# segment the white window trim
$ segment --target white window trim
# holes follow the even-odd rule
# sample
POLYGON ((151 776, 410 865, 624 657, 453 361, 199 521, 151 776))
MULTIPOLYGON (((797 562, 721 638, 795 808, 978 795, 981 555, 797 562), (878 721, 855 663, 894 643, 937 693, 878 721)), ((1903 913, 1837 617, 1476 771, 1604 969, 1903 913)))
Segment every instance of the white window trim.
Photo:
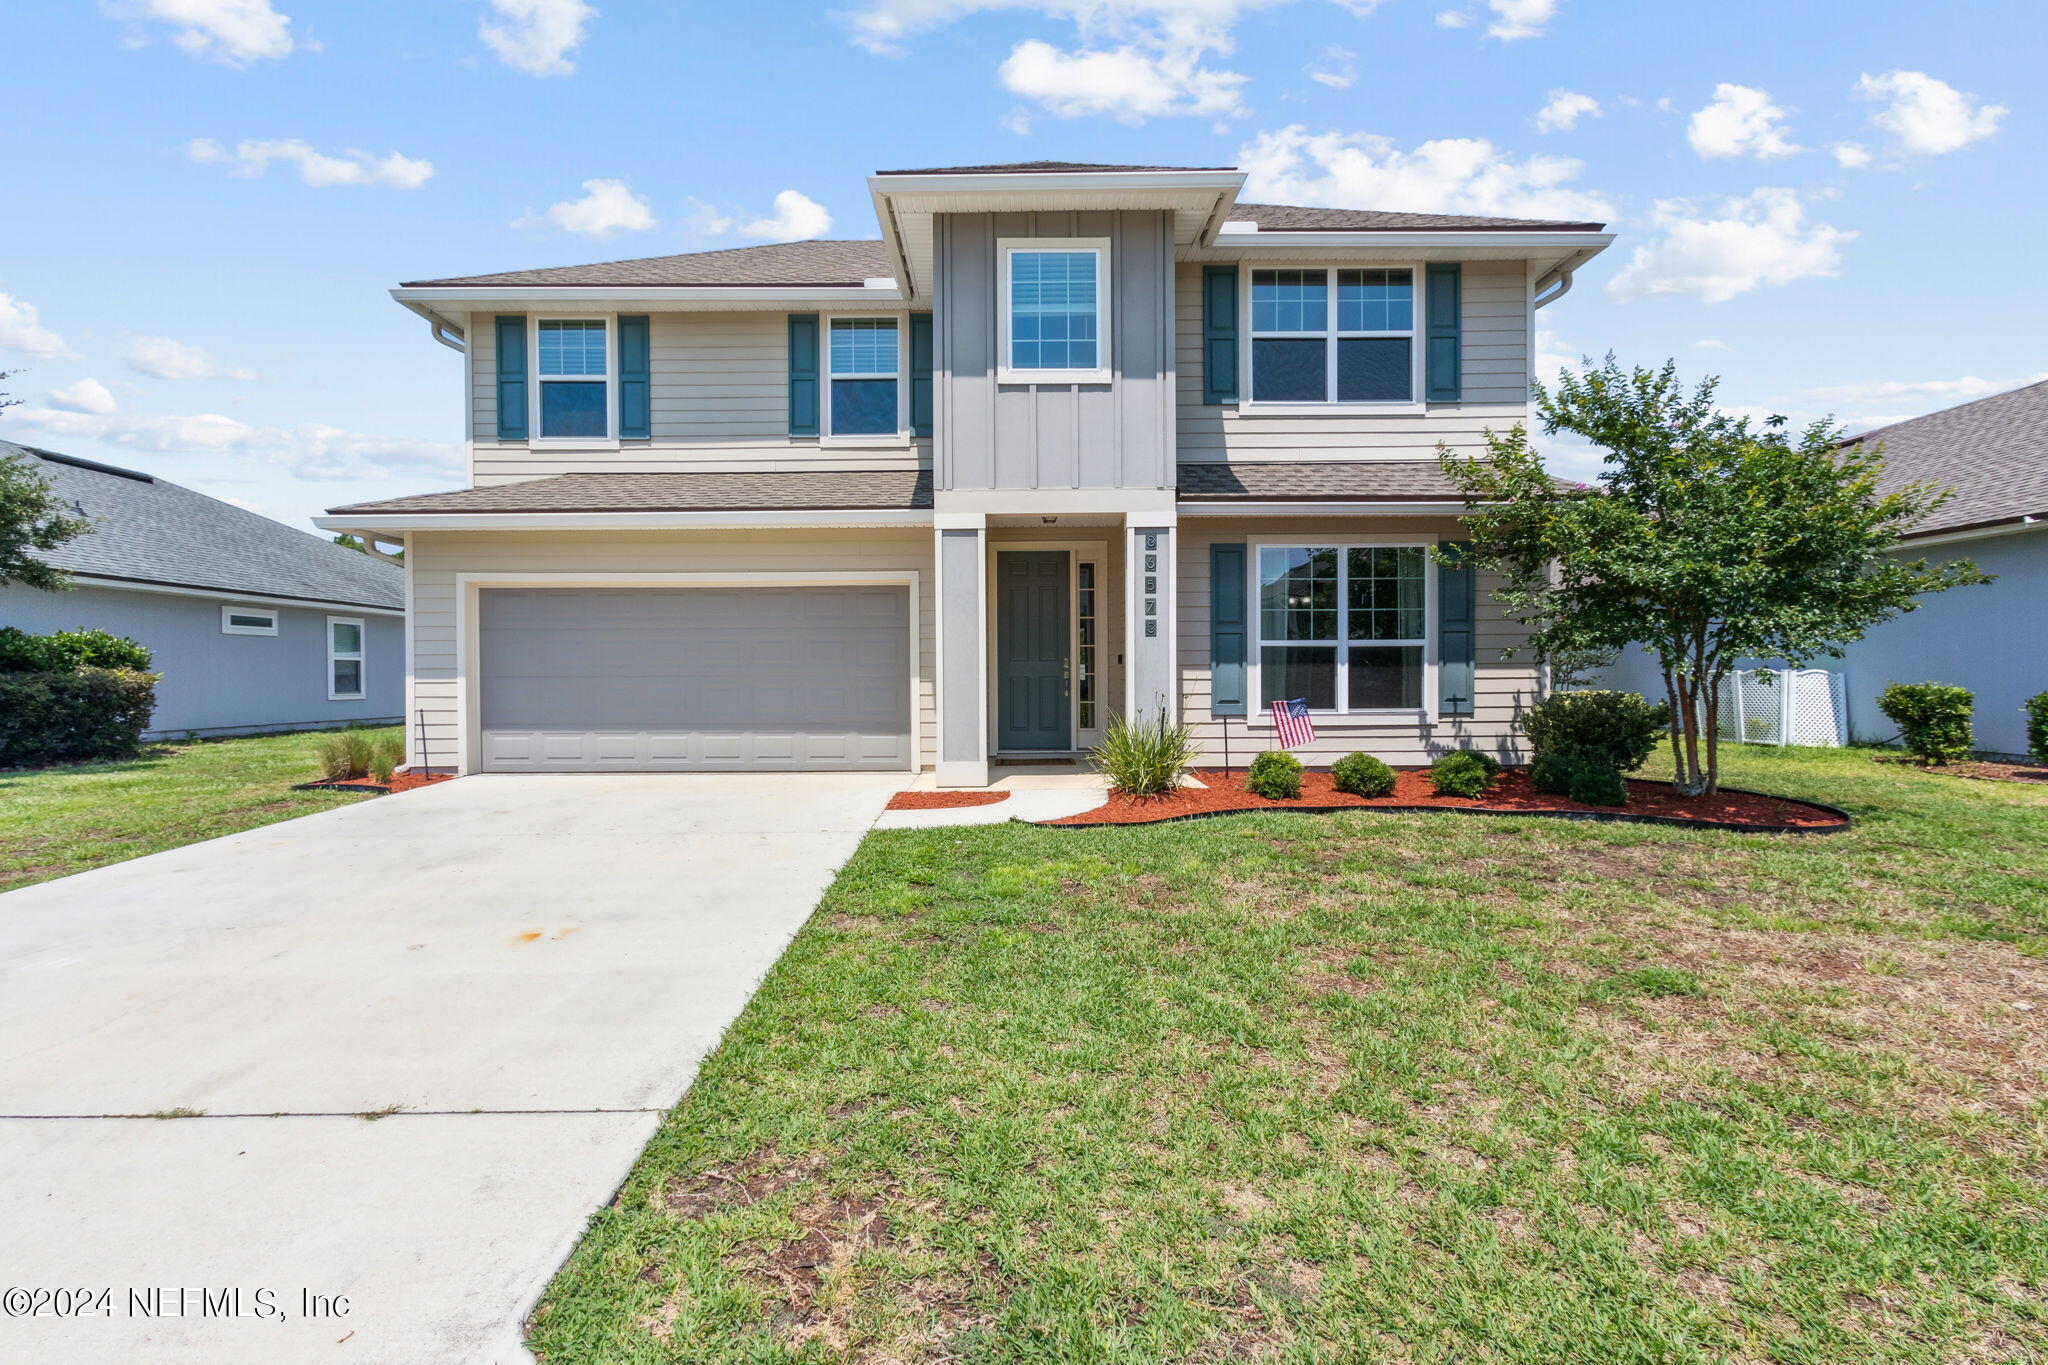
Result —
MULTIPOLYGON (((1334 710, 1313 709, 1312 716, 1335 726, 1398 723, 1435 722, 1438 708, 1438 573, 1426 557, 1424 579, 1425 601, 1424 635, 1420 641, 1350 641, 1343 638, 1349 611, 1345 579, 1339 579, 1336 699, 1340 706, 1334 710), (1347 710, 1348 676, 1345 650, 1352 645, 1397 647, 1418 644, 1422 649, 1421 707, 1347 710)), ((1262 650, 1267 645, 1297 645, 1303 642, 1264 640, 1259 561, 1262 548, 1334 548, 1341 553, 1354 548, 1420 548, 1426 552, 1437 543, 1436 538, 1401 535, 1334 537, 1247 537, 1247 603, 1250 616, 1247 633, 1247 729, 1272 729, 1271 711, 1259 699, 1262 695, 1262 650)))
POLYGON ((1112 277, 1111 240, 1107 238, 1003 238, 997 240, 998 280, 997 383, 1002 384, 1052 384, 1107 383, 1112 381, 1112 277), (1011 262, 1015 251, 1092 251, 1097 256, 1096 303, 1098 365, 1090 369, 1021 369, 1011 366, 1011 262))
POLYGON ((275 637, 279 634, 280 614, 275 608, 232 604, 224 604, 221 608, 221 630, 223 634, 275 637), (236 615, 268 617, 269 623, 267 627, 246 626, 234 623, 231 618, 236 615))
POLYGON ((908 356, 909 342, 909 318, 907 313, 864 311, 822 314, 820 320, 820 365, 824 390, 820 396, 820 444, 832 448, 894 447, 910 445, 908 356), (897 382, 897 429, 895 433, 835 434, 832 429, 832 381, 838 378, 891 378, 897 382), (834 320, 864 320, 891 319, 897 324, 897 371, 893 374, 835 374, 831 367, 831 328, 834 320))
POLYGON ((363 617, 327 616, 326 621, 326 661, 328 701, 361 700, 367 696, 367 633, 363 617), (353 660, 358 663, 358 690, 351 693, 336 692, 334 685, 335 662, 353 660), (334 644, 334 629, 335 625, 353 625, 357 632, 358 649, 352 652, 336 650, 334 644))
POLYGON ((1427 413, 1425 350, 1422 322, 1426 315, 1426 270, 1414 262, 1325 261, 1261 261, 1240 270, 1240 374, 1244 377, 1240 408, 1264 416, 1327 416, 1336 411, 1383 415, 1407 415, 1427 413), (1361 337, 1405 337, 1411 340, 1411 398, 1407 400, 1339 400, 1336 396, 1338 339, 1361 337), (1334 272, 1345 269, 1408 271, 1411 275, 1413 302, 1410 330, 1402 331, 1338 331, 1334 272), (1252 321, 1252 279, 1257 269, 1304 271, 1320 270, 1326 273, 1328 327, 1322 332, 1254 332, 1252 321), (1326 347, 1326 399, 1320 402, 1254 400, 1253 341, 1259 338, 1324 339, 1326 347))
POLYGON ((579 312, 529 315, 527 328, 530 382, 529 389, 529 446, 554 449, 616 450, 621 448, 617 434, 619 430, 618 331, 616 313, 579 312), (605 361, 606 369, 602 376, 543 376, 540 369, 539 333, 541 321, 601 321, 606 327, 605 361), (542 435, 542 384, 554 382, 603 382, 606 387, 606 434, 602 437, 546 437, 542 435))

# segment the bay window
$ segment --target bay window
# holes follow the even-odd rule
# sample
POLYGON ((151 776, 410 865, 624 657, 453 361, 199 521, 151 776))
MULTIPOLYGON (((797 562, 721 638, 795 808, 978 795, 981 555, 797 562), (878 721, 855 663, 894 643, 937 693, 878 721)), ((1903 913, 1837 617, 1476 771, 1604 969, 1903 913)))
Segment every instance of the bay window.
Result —
POLYGON ((607 320, 538 318, 535 331, 537 432, 540 439, 608 439, 612 434, 610 329, 607 320))
POLYGON ((1032 239, 1000 242, 1001 278, 999 289, 1001 357, 998 378, 1000 382, 1025 383, 1107 382, 1109 378, 1109 245, 1106 239, 1032 239))
POLYGON ((1257 641, 1254 656, 1259 711, 1267 711, 1273 702, 1305 698, 1313 711, 1340 713, 1423 710, 1429 606, 1428 552, 1420 545, 1354 545, 1294 546, 1260 545, 1254 562, 1257 641))
POLYGON ((900 371, 902 351, 898 318, 834 317, 829 320, 827 352, 830 388, 826 411, 825 436, 895 436, 903 430, 900 371))
POLYGON ((1251 270, 1249 286, 1250 393, 1253 403, 1413 403, 1418 389, 1415 321, 1417 306, 1415 272, 1409 268, 1291 268, 1251 270))

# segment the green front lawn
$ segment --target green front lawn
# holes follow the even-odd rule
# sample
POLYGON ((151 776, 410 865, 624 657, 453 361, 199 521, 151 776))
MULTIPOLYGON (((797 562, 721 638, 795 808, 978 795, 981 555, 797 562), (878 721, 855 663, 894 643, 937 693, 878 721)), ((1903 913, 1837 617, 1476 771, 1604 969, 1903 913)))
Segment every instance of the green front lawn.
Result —
MULTIPOLYGON (((318 779, 317 752, 324 734, 309 732, 153 746, 137 759, 22 771, 0 771, 0 891, 318 811, 364 798, 340 792, 293 792, 291 785, 318 779)), ((371 735, 398 734, 396 726, 371 735)))
POLYGON ((1015 826, 878 833, 868 839, 559 1276, 531 1321, 532 1342, 550 1365, 632 1362, 1600 1362, 1940 1362, 2030 1360, 2048 1355, 2048 1111, 2041 1083, 2048 1001, 2048 795, 1881 766, 1867 752, 1736 752, 1733 783, 1845 805, 1861 823, 1845 835, 1791 837, 1452 816, 1258 814, 1146 828, 1071 831, 1015 826))

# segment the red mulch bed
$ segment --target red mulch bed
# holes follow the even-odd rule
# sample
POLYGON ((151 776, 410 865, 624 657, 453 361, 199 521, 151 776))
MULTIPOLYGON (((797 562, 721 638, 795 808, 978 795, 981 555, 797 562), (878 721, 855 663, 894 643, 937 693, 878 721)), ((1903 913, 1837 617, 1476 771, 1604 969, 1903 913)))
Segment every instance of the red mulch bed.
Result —
POLYGON ((1201 770, 1197 775, 1207 786, 1155 797, 1136 798, 1112 791, 1103 807, 1042 823, 1052 825, 1140 824, 1204 814, 1275 809, 1370 808, 1418 807, 1506 813, 1576 813, 1628 818, 1648 817, 1730 827, 1791 827, 1808 831, 1845 827, 1846 817, 1803 802, 1761 795, 1724 791, 1713 796, 1681 797, 1666 783, 1629 780, 1630 802, 1626 807, 1594 807, 1532 789, 1524 770, 1507 770, 1481 798, 1438 796, 1431 787, 1427 770, 1400 771, 1393 794, 1368 799, 1335 790, 1328 771, 1304 771, 1301 798, 1274 802, 1243 790, 1244 770, 1201 770))
POLYGON ((887 810, 922 810, 973 807, 993 804, 1008 798, 1009 792, 969 791, 906 791, 895 794, 886 806, 887 810))
POLYGON ((304 788, 359 790, 374 793, 406 791, 433 784, 454 780, 455 774, 424 774, 408 772, 394 773, 390 784, 382 784, 369 777, 302 784, 304 788))

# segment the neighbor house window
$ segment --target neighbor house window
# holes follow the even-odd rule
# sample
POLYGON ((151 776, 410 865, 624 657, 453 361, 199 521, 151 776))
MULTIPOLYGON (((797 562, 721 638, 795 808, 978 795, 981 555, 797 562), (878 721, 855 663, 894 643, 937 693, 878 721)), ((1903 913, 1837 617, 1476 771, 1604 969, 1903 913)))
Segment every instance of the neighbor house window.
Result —
POLYGON ((274 636, 278 634, 278 613, 267 609, 229 605, 224 605, 221 610, 221 628, 223 633, 232 634, 274 636))
POLYGON ((1108 243, 1100 239, 1079 239, 1070 241, 1002 242, 999 247, 1002 261, 1001 298, 1002 378, 1014 382, 1100 382, 1108 379, 1108 243))
POLYGON ((538 319, 536 333, 538 429, 541 439, 609 438, 611 429, 609 325, 604 319, 538 319))
POLYGON ((827 351, 830 375, 826 436, 896 435, 902 431, 900 368, 900 327, 896 318, 833 318, 829 320, 827 351))
POLYGON ((327 617, 328 643, 329 700, 361 699, 364 695, 364 624, 360 618, 327 617))
POLYGON ((1338 713, 1422 709, 1428 620, 1428 558, 1422 546, 1260 546, 1256 561, 1258 698, 1261 711, 1277 700, 1306 699, 1313 710, 1338 713))
POLYGON ((1416 393, 1414 320, 1417 310, 1414 272, 1408 268, 1253 269, 1249 289, 1251 393, 1253 402, 1292 403, 1412 403, 1416 393))

